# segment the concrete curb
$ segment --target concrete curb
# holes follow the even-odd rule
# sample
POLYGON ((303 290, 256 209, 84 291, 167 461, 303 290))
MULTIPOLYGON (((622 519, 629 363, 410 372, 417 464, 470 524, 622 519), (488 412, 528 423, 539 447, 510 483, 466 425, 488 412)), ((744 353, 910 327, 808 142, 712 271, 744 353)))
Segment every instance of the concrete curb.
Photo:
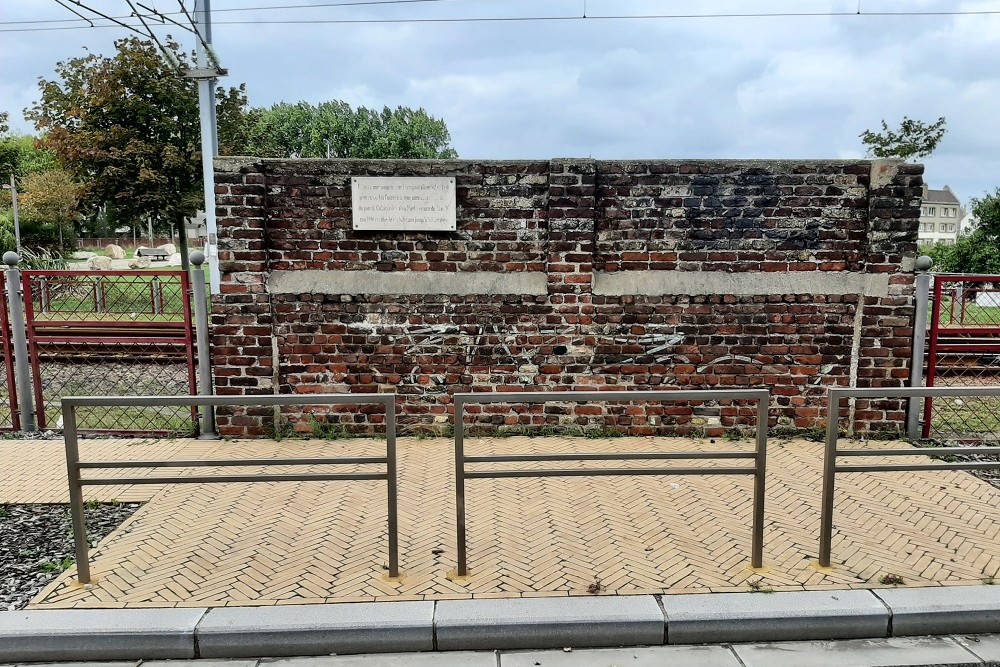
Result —
POLYGON ((918 634, 929 635, 1000 633, 1000 587, 970 587, 841 591, 815 591, 763 594, 744 593, 662 596, 660 604, 650 595, 361 603, 292 606, 201 609, 38 610, 0 613, 0 663, 36 661, 219 658, 426 651, 617 646, 869 638, 876 639, 918 634))

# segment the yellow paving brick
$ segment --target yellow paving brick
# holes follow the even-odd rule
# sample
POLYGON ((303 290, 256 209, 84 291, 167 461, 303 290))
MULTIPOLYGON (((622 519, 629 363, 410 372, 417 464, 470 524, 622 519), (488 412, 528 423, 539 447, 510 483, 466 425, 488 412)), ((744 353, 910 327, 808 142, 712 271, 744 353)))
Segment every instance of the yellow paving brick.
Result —
MULTIPOLYGON (((120 486, 87 488, 87 498, 137 500, 147 503, 91 553, 92 571, 106 583, 88 591, 71 587, 72 569, 33 599, 31 608, 311 604, 319 602, 504 597, 586 596, 597 576, 604 595, 748 590, 750 580, 776 590, 871 588, 889 571, 901 575, 909 585, 971 585, 1000 569, 1000 492, 968 474, 954 471, 838 475, 832 571, 816 571, 822 445, 796 441, 770 443, 766 510, 765 573, 758 575, 748 569, 752 480, 735 476, 580 477, 467 480, 466 493, 469 578, 448 579, 456 560, 452 441, 399 439, 399 515, 402 579, 386 580, 387 548, 385 486, 382 482, 314 482, 120 486)), ((373 440, 212 442, 192 440, 88 440, 80 443, 83 460, 256 458, 373 455, 384 451, 384 442, 373 440)), ((65 502, 67 497, 62 442, 42 441, 14 448, 1 441, 0 502, 65 502)), ((603 440, 540 438, 466 439, 466 454, 557 452, 752 449, 752 444, 669 438, 619 438, 603 440)), ((476 464, 475 469, 586 468, 601 464, 568 462, 536 463, 476 464)), ((189 473, 194 469, 102 471, 102 475, 189 473)), ((282 467, 294 472, 319 471, 321 467, 282 467)), ((640 467, 654 463, 627 460, 620 467, 640 467)), ((199 474, 223 472, 207 466, 199 474)))

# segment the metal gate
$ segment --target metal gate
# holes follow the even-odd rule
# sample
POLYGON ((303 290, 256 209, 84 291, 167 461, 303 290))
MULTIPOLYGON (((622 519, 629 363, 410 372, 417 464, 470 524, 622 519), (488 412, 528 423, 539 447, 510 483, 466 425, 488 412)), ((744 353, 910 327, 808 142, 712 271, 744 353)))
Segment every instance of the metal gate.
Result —
MULTIPOLYGON (((926 387, 964 386, 968 387, 1000 384, 1000 275, 978 275, 938 274, 933 277, 926 361, 926 387)), ((922 438, 967 441, 1000 440, 1000 398, 994 396, 926 397, 923 406, 922 438)))
POLYGON ((0 271, 0 335, 4 356, 4 362, 0 369, 1 376, 0 381, 0 431, 20 430, 20 426, 13 363, 13 348, 11 338, 10 320, 8 314, 6 286, 5 276, 0 271), (5 398, 2 392, 6 392, 5 398))
MULTIPOLYGON (((60 398, 70 395, 184 395, 197 393, 190 282, 186 271, 98 271, 28 270, 21 272, 28 347, 38 429, 61 429, 60 398)), ((79 415, 80 431, 126 433, 190 434, 195 430, 197 409, 152 407, 136 408, 102 406, 79 415)))

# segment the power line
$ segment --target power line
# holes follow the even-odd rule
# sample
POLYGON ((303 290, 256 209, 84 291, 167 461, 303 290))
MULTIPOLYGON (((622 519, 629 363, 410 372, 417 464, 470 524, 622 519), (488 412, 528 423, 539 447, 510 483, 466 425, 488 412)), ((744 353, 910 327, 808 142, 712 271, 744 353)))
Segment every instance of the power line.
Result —
MULTIPOLYGON (((792 18, 851 17, 913 17, 936 16, 973 16, 1000 15, 1000 10, 954 10, 950 11, 935 11, 865 12, 861 14, 852 11, 832 12, 781 12, 682 14, 608 15, 521 16, 505 17, 462 17, 379 19, 305 19, 213 21, 214 25, 292 25, 315 24, 418 24, 536 22, 613 21, 639 20, 792 18)), ((91 26, 68 26, 33 28, 0 28, 0 32, 33 32, 84 29, 91 26)), ((141 33, 136 27, 114 20, 114 25, 95 25, 94 28, 105 28, 119 26, 141 33)), ((390 0, 395 3, 404 0, 390 0)))

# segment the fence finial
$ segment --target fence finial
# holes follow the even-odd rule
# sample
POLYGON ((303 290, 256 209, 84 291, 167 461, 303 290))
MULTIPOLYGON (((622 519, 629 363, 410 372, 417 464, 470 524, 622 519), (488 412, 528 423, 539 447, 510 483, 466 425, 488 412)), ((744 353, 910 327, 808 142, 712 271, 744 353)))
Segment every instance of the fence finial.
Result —
POLYGON ((13 251, 8 251, 3 254, 3 262, 12 268, 16 266, 20 259, 19 254, 13 251))
POLYGON ((924 272, 930 270, 934 263, 932 257, 925 255, 923 255, 915 259, 914 267, 917 271, 924 272))
POLYGON ((197 266, 201 266, 205 260, 205 256, 203 252, 195 250, 191 253, 189 257, 191 264, 197 266))

